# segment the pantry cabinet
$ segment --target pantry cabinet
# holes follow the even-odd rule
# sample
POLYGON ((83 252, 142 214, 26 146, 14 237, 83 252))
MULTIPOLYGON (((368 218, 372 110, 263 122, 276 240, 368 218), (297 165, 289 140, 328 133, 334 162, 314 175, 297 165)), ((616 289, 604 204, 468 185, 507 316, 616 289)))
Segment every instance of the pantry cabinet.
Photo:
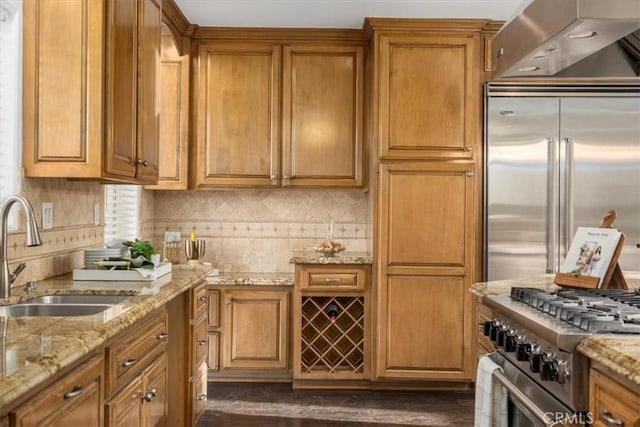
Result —
POLYGON ((481 232, 482 157, 481 152, 485 38, 491 36, 491 22, 482 20, 396 19, 372 18, 366 20, 365 28, 372 36, 371 124, 376 181, 374 185, 374 258, 378 260, 375 274, 377 307, 375 318, 377 331, 375 380, 381 382, 410 380, 471 382, 475 366, 475 340, 473 299, 468 289, 480 276, 481 232))
POLYGON ((281 35, 279 39, 267 32, 253 34, 249 41, 205 41, 200 44, 197 61, 197 92, 201 94, 197 99, 195 147, 191 167, 191 179, 196 188, 241 187, 338 187, 356 188, 364 186, 364 138, 363 131, 364 41, 343 43, 334 40, 324 41, 315 36, 307 35, 313 41, 299 42, 281 35))
POLYGON ((156 183, 158 174, 158 153, 159 119, 157 98, 158 86, 161 14, 161 0, 71 0, 63 2, 28 0, 24 2, 24 41, 23 164, 27 177, 46 177, 85 178, 117 182, 156 183))
POLYGON ((209 380, 280 381, 291 379, 290 360, 290 290, 285 288, 275 289, 271 286, 267 289, 243 289, 225 286, 209 288, 209 301, 218 300, 219 304, 215 310, 210 304, 209 319, 209 380))

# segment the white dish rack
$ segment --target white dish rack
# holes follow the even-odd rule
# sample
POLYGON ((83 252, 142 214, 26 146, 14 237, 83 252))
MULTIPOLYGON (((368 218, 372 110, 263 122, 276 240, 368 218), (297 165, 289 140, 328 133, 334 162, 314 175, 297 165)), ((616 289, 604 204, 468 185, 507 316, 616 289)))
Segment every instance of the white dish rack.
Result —
POLYGON ((73 269, 73 280, 82 281, 153 281, 171 272, 172 268, 172 264, 168 262, 158 264, 154 269, 136 268, 132 268, 128 270, 112 270, 90 269, 73 269))

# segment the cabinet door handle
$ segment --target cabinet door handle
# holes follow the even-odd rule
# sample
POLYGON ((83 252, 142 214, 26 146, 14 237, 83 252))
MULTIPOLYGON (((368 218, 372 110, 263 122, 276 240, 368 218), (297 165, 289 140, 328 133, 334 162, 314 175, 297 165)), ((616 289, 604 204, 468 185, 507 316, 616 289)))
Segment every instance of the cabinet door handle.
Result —
POLYGON ((231 303, 228 299, 226 302, 225 300, 225 305, 230 305, 231 303))
POLYGON ((289 180, 292 178, 288 175, 284 175, 283 178, 285 180, 289 180))
POLYGON ((156 338, 161 341, 166 341, 168 336, 168 334, 163 332, 164 333, 160 333, 156 338))
POLYGON ((277 179, 277 175, 274 174, 270 176, 270 180, 275 180, 277 179))
POLYGON ((157 395, 157 390, 154 388, 152 388, 143 395, 143 399, 148 402, 151 402, 157 395))
POLYGON ((127 368, 132 366, 136 364, 137 362, 138 361, 134 358, 129 358, 127 361, 123 362, 122 367, 123 367, 127 368))
POLYGON ((71 391, 64 394, 64 399, 70 399, 78 396, 82 394, 83 394, 84 391, 82 387, 83 386, 77 385, 71 391))
POLYGON ((136 163, 144 167, 148 167, 149 166, 149 162, 146 160, 138 159, 136 163))
POLYGON ((197 343, 197 345, 203 346, 207 344, 207 340, 198 340, 197 343))
POLYGON ((624 421, 620 419, 614 418, 613 417, 612 413, 608 410, 607 409, 603 409, 600 413, 600 417, 608 426, 623 427, 624 425, 624 421))
POLYGON ((207 297, 205 296, 203 296, 199 298, 200 303, 201 302, 205 302, 207 301, 207 297))
POLYGON ((341 279, 339 278, 325 278, 324 281, 330 283, 337 283, 341 282, 341 279))
POLYGON ((198 400, 202 401, 207 399, 207 395, 205 394, 200 394, 197 396, 197 400, 198 400))

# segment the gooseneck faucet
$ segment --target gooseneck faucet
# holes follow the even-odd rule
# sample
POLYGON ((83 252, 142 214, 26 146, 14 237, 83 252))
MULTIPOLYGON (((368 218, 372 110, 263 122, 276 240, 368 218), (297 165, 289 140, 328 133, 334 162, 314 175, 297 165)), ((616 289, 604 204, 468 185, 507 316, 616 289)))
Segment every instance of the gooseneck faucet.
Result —
POLYGON ((27 246, 40 246, 41 242, 36 222, 36 217, 30 203, 23 197, 18 195, 14 195, 5 200, 0 209, 0 252, 1 256, 0 293, 0 298, 6 298, 10 297, 11 284, 14 282, 18 275, 25 267, 24 263, 20 264, 13 273, 9 272, 7 253, 7 226, 9 213, 14 203, 19 202, 24 207, 27 217, 27 227, 26 231, 27 237, 27 246))

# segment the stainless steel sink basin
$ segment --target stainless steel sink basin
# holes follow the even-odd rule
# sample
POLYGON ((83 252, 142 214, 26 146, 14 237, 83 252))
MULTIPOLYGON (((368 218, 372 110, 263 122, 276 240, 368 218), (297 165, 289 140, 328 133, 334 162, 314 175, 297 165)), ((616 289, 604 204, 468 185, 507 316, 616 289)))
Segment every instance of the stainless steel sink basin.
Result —
POLYGON ((78 304, 18 304, 14 305, 0 307, 0 316, 11 317, 40 316, 60 317, 93 315, 104 311, 112 307, 112 304, 88 304, 84 305, 78 304))
POLYGON ((52 295, 37 297, 26 301, 21 304, 79 304, 83 305, 90 304, 97 304, 112 305, 120 303, 133 297, 129 295, 96 295, 81 294, 77 295, 52 295))

